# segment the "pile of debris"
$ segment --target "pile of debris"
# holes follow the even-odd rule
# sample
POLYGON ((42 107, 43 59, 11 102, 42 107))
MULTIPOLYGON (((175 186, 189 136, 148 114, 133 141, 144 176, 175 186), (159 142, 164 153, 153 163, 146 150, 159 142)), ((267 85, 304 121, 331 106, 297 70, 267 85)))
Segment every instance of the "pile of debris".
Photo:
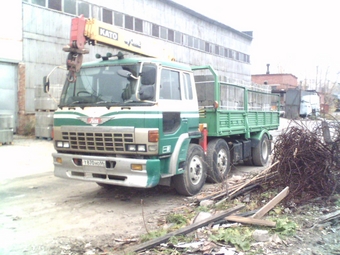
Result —
POLYGON ((278 136, 274 146, 273 162, 279 162, 269 170, 272 174, 277 173, 276 179, 272 186, 277 187, 278 182, 282 187, 289 186, 290 192, 285 201, 292 203, 299 204, 318 197, 329 197, 339 189, 339 176, 340 162, 339 158, 340 148, 340 126, 339 122, 329 122, 324 121, 320 122, 314 122, 315 126, 311 128, 302 125, 295 122, 293 126, 289 127, 285 132, 278 136))
MULTIPOLYGON (((314 128, 309 128, 298 123, 294 123, 278 136, 275 142, 272 164, 257 175, 250 178, 244 178, 239 182, 231 183, 229 182, 216 192, 204 193, 196 197, 191 206, 204 206, 215 209, 225 201, 247 194, 258 187, 262 193, 265 189, 282 190, 277 195, 264 205, 256 210, 235 214, 246 205, 242 204, 226 210, 218 211, 213 214, 209 213, 207 218, 197 219, 203 213, 199 213, 191 224, 157 238, 127 249, 126 252, 135 252, 139 254, 154 254, 149 250, 157 246, 155 255, 161 253, 163 249, 171 248, 183 249, 190 254, 243 254, 236 251, 230 241, 219 242, 209 241, 207 237, 200 239, 200 233, 213 231, 216 225, 215 232, 225 225, 229 225, 229 223, 267 227, 278 229, 277 222, 262 218, 266 214, 282 201, 288 206, 292 204, 299 205, 312 199, 323 197, 331 197, 334 193, 339 191, 340 175, 339 176, 340 162, 338 156, 340 152, 340 124, 336 122, 315 122, 314 128), (175 236, 187 235, 192 232, 196 234, 193 242, 174 246, 169 240, 175 236)), ((252 238, 258 242, 270 242, 289 246, 278 237, 268 237, 268 230, 259 229, 254 231, 252 238), (256 236, 260 232, 260 238, 256 236)), ((323 224, 340 218, 340 210, 336 210, 320 218, 314 224, 323 224)), ((300 244, 304 241, 301 237, 294 235, 300 244)), ((288 254, 279 252, 274 254, 288 254)), ((269 250, 266 254, 272 254, 269 250)))

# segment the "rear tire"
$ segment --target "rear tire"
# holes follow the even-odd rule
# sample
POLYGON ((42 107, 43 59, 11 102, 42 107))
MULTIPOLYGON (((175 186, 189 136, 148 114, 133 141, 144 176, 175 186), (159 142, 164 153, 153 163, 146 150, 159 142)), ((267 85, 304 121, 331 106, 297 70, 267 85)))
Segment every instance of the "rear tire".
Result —
POLYGON ((218 183, 222 182, 226 179, 231 167, 230 162, 230 152, 229 147, 226 141, 222 139, 217 139, 210 141, 208 144, 207 156, 208 172, 207 181, 213 183, 218 183))
POLYGON ((268 163, 270 152, 270 146, 269 141, 270 143, 268 136, 265 134, 264 134, 261 139, 259 143, 256 147, 252 149, 252 154, 253 162, 255 166, 264 166, 268 163))
POLYGON ((207 175, 207 169, 206 165, 204 152, 201 146, 194 144, 190 144, 189 147, 184 172, 185 173, 173 176, 172 179, 173 185, 177 192, 182 195, 191 196, 197 194, 201 190, 205 183, 207 175))

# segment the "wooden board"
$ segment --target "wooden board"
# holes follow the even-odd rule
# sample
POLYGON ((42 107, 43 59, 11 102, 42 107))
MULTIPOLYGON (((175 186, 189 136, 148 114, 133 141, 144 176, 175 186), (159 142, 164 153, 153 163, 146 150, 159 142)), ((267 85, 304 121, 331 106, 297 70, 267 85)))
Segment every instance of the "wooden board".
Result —
POLYGON ((260 219, 251 218, 249 217, 244 217, 235 215, 231 215, 224 218, 228 221, 229 221, 241 223, 245 224, 258 225, 264 226, 275 227, 276 225, 276 223, 272 221, 260 219))
POLYGON ((163 236, 146 242, 131 248, 126 251, 127 252, 132 251, 136 252, 144 250, 158 245, 164 242, 165 242, 173 236, 180 235, 184 235, 204 226, 217 221, 224 218, 229 215, 230 215, 243 208, 244 208, 244 205, 239 205, 235 207, 234 207, 223 212, 212 216, 206 219, 201 221, 182 228, 175 231, 167 234, 163 236))
POLYGON ((275 206, 284 198, 288 195, 289 191, 289 187, 287 187, 284 189, 277 195, 265 205, 258 211, 252 216, 251 217, 256 219, 260 219, 261 218, 269 211, 275 206))

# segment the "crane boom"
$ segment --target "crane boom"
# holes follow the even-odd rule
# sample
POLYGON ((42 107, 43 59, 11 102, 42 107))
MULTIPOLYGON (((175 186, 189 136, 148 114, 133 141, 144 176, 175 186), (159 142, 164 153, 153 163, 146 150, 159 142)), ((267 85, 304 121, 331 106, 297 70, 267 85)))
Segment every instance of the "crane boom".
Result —
POLYGON ((69 52, 67 59, 67 68, 70 72, 69 77, 70 81, 76 81, 76 74, 80 69, 82 63, 83 55, 90 52, 84 48, 86 43, 90 45, 102 44, 124 50, 136 54, 148 57, 159 57, 164 54, 162 50, 156 50, 160 48, 151 41, 142 43, 137 34, 129 33, 126 31, 110 24, 102 22, 96 19, 85 19, 82 14, 81 16, 72 19, 70 35, 70 43, 62 49, 66 52, 69 52))

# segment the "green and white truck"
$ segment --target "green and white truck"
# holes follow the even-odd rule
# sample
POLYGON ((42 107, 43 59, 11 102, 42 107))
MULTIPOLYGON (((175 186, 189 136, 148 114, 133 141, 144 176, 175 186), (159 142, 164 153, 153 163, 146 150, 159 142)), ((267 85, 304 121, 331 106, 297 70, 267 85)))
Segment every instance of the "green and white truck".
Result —
MULTIPOLYGON (((149 188, 158 185, 171 185, 182 195, 196 195, 206 182, 224 182, 232 164, 243 162, 249 165, 263 166, 267 164, 271 150, 271 136, 269 131, 277 129, 279 125, 278 98, 260 86, 246 86, 237 84, 219 76, 211 66, 197 66, 193 67, 173 61, 162 60, 151 57, 124 58, 122 54, 104 56, 98 61, 82 64, 82 54, 86 53, 83 47, 86 42, 92 44, 101 42, 127 50, 134 51, 131 47, 135 47, 143 55, 141 44, 129 45, 123 40, 119 46, 116 39, 122 37, 122 32, 99 22, 78 17, 72 21, 71 43, 65 50, 70 52, 67 63, 69 74, 64 86, 58 108, 54 114, 54 146, 56 151, 53 155, 55 176, 76 180, 96 182, 101 186, 115 185, 144 188, 149 188), (99 36, 116 34, 110 43, 99 36), (94 29, 96 38, 91 38, 87 30, 96 24, 94 29)), ((45 91, 49 91, 49 78, 45 77, 45 91)))

